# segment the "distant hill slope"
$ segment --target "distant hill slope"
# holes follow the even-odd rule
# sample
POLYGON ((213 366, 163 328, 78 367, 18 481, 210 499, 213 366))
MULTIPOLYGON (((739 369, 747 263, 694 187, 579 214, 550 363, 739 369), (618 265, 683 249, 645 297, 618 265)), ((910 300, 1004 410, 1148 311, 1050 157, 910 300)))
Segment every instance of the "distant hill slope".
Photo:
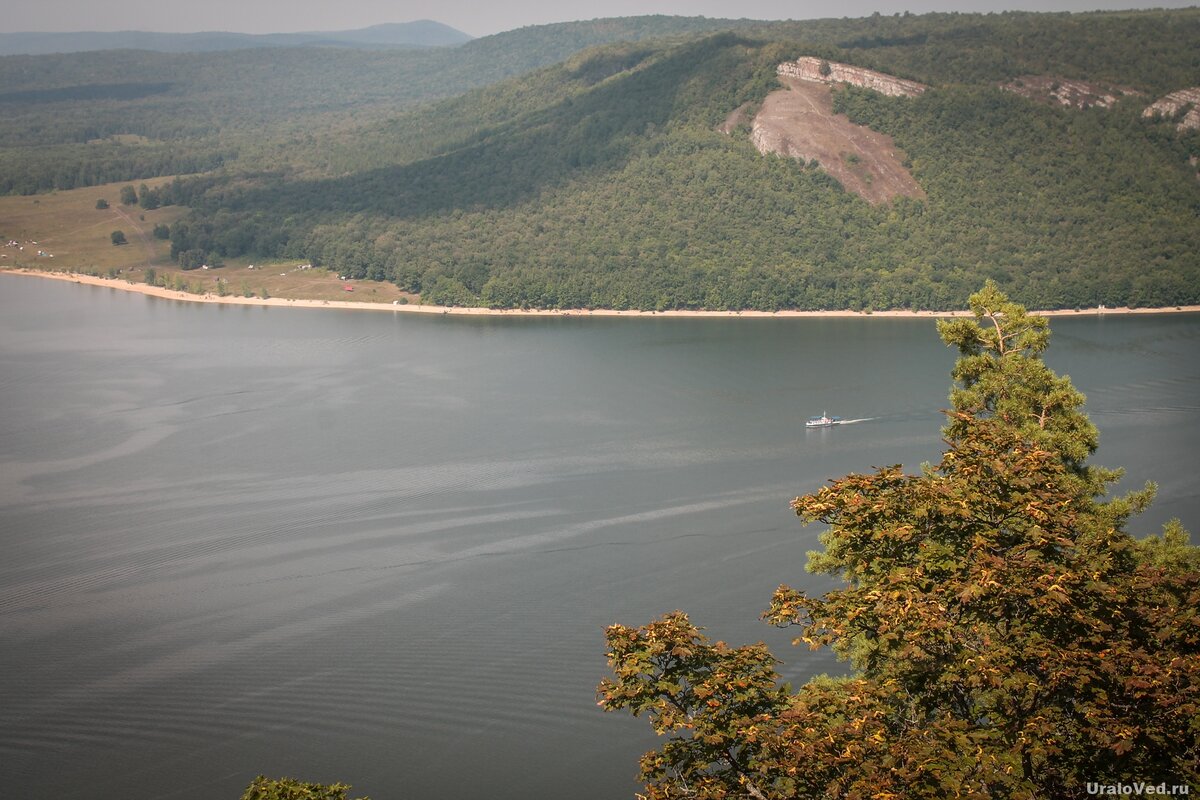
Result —
POLYGON ((415 104, 456 95, 562 61, 583 48, 610 42, 696 36, 706 32, 755 25, 751 22, 662 15, 533 26, 477 39, 457 47, 362 49, 339 47, 285 47, 233 50, 216 53, 164 53, 126 50, 0 57, 0 194, 22 194, 130 179, 207 170, 236 159, 258 167, 297 149, 293 137, 309 138, 331 128, 344 129, 351 118, 357 126, 415 104))
MULTIPOLYGON (((240 49, 217 53, 114 50, 0 57, 0 106, 0 147, 21 144, 45 144, 101 138, 117 133, 135 133, 153 139, 172 138, 181 127, 188 135, 253 125, 256 138, 262 135, 262 122, 353 109, 360 113, 382 104, 391 108, 454 95, 560 62, 583 49, 612 42, 694 36, 758 24, 752 22, 662 15, 532 26, 469 41, 459 46, 374 50, 333 47, 314 49, 287 47, 240 49), (95 106, 59 104, 62 99, 105 101, 95 106), (53 125, 44 125, 43 114, 53 113, 53 125)), ((352 32, 359 42, 391 35, 392 26, 378 26, 352 32)))
POLYGON ((644 15, 631 17, 605 18, 524 27, 476 39, 462 49, 476 62, 493 61, 504 66, 508 75, 516 75, 562 61, 588 48, 616 42, 635 42, 672 37, 686 37, 721 31, 757 29, 768 23, 747 19, 726 19, 697 16, 644 15))
MULTIPOLYGON (((1108 109, 1052 106, 998 88, 1008 71, 1028 75, 1032 64, 1082 80, 1114 73, 1138 92, 1189 77, 1200 33, 1200 13, 1159 13, 1132 15, 1130 28, 1154 36, 1159 55, 1148 57, 1119 32, 1120 19, 1104 15, 943 15, 890 22, 889 43, 919 31, 909 44, 851 48, 813 41, 813 31, 786 25, 675 43, 637 42, 597 47, 537 72, 342 134, 331 132, 291 151, 301 171, 181 184, 174 199, 194 206, 194 216, 174 233, 176 248, 256 257, 294 255, 354 276, 393 280, 432 303, 490 306, 688 308, 957 308, 988 277, 1032 307, 1200 303, 1200 181, 1188 159, 1200 154, 1200 137, 1141 114, 1149 96, 1128 95, 1108 109), (832 110, 889 138, 920 190, 876 206, 849 192, 819 164, 758 153, 747 120, 778 84, 777 66, 815 51, 832 61, 921 81, 930 87, 914 97, 892 97, 854 86, 834 89, 832 110), (947 41, 958 41, 954 62, 978 82, 946 82, 942 62, 922 55, 923 47, 945 50, 947 41), (998 59, 996 45, 1011 38, 1044 43, 998 59), (745 106, 744 123, 727 125, 731 111, 745 106), (1083 56, 1103 70, 1080 69, 1083 56)), ((830 26, 844 44, 853 27, 840 20, 830 26)), ((850 172, 867 166, 845 153, 850 172)))
MULTIPOLYGON (((293 258, 334 267, 342 274, 394 281, 426 302, 496 307, 755 308, 957 308, 989 277, 1028 307, 1200 304, 1200 134, 1143 111, 1152 98, 1199 85, 1200 9, 1111 14, 939 14, 772 24, 643 18, 524 29, 451 49, 398 52, 281 49, 177 56, 125 52, 0 59, 0 105, 0 176, 11 190, 94 178, 99 163, 131 177, 157 175, 180 159, 215 154, 224 168, 172 185, 151 199, 193 209, 171 232, 173 251, 188 258, 293 258), (779 84, 778 66, 805 56, 927 85, 916 97, 892 97, 854 85, 833 87, 828 109, 891 140, 896 158, 921 191, 872 205, 817 164, 758 152, 749 123, 779 84), (1000 88, 1021 75, 1128 87, 1108 108, 1053 105, 1000 88), (523 75, 518 64, 604 35, 614 39, 523 75), (733 30, 702 36, 695 27, 729 24, 733 30)), ((852 172, 866 167, 833 148, 852 172)))
POLYGON ((433 47, 462 45, 472 39, 469 35, 438 22, 427 20, 382 24, 360 29, 340 31, 267 34, 258 35, 227 32, 171 33, 136 31, 98 32, 32 32, 0 33, 0 55, 29 55, 127 49, 146 50, 168 53, 195 53, 266 47, 326 46, 375 48, 406 47, 433 47))

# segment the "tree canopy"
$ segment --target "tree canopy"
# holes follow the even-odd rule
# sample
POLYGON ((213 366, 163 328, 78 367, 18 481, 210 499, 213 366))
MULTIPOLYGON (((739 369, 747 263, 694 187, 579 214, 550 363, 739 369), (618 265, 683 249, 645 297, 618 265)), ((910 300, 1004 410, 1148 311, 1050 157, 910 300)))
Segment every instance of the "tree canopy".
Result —
POLYGON ((637 629, 616 624, 606 631, 613 676, 598 687, 601 707, 647 715, 667 743, 642 758, 642 774, 649 798, 804 798, 1085 797, 1090 784, 1200 785, 1200 557, 1177 520, 1161 536, 1138 541, 1123 529, 1131 515, 1149 501, 1152 486, 1132 499, 1099 496, 1114 472, 1090 472, 1084 461, 1096 444, 1095 429, 1082 414, 1082 396, 1040 361, 1050 332, 991 285, 971 298, 975 319, 940 324, 943 340, 960 350, 942 460, 914 475, 892 466, 842 478, 792 503, 802 521, 828 525, 807 569, 839 576, 845 586, 818 598, 784 585, 776 590, 764 618, 777 625, 799 627, 796 644, 832 648, 852 665, 849 677, 818 677, 795 692, 778 682, 774 659, 763 644, 739 647, 712 642, 679 611, 637 629))
MULTIPOLYGON (((322 784, 302 781, 287 777, 275 779, 259 775, 255 778, 243 793, 241 800, 347 800, 346 796, 351 787, 342 783, 322 784)), ((364 797, 357 800, 370 800, 364 797)))

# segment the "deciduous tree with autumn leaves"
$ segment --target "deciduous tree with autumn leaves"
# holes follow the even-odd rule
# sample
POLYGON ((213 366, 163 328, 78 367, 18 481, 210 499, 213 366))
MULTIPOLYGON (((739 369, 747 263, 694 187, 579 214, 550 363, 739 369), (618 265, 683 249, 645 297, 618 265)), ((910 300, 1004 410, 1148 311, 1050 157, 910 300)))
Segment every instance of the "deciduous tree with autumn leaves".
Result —
POLYGON ((598 687, 601 707, 646 715, 665 743, 640 762, 647 798, 1052 798, 1086 797, 1088 785, 1136 782, 1200 787, 1200 557, 1179 522, 1169 523, 1161 536, 1135 540, 1125 527, 1153 499, 1153 486, 1118 498, 1105 493, 1120 474, 1086 464, 1098 443, 1097 431, 1082 412, 1084 397, 1042 362, 1049 327, 989 284, 970 299, 974 317, 938 323, 942 340, 959 349, 942 461, 911 475, 896 466, 844 477, 792 502, 804 523, 824 523, 823 550, 809 554, 808 570, 838 575, 845 586, 818 598, 782 585, 763 616, 772 624, 797 627, 796 644, 832 648, 852 664, 850 677, 820 677, 795 690, 779 683, 775 659, 763 644, 737 647, 711 641, 680 611, 642 627, 611 626, 606 632, 612 676, 598 687))

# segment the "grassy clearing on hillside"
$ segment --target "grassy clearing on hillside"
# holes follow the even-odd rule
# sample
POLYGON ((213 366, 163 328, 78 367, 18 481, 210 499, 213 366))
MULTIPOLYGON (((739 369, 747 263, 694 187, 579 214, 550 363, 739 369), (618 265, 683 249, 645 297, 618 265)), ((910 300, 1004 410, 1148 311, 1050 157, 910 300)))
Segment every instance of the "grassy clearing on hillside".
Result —
MULTIPOLYGON (((19 241, 19 247, 0 247, 0 266, 79 271, 99 270, 101 274, 112 268, 123 269, 150 264, 169 263, 170 242, 153 238, 152 231, 156 224, 171 225, 187 211, 179 207, 167 207, 146 211, 135 205, 122 206, 119 197, 122 183, 30 196, 0 196, 0 238, 19 241), (112 231, 124 232, 128 245, 114 246, 111 240, 112 231), (108 209, 97 209, 96 204, 101 198, 109 203, 108 209)), ((157 179, 145 182, 152 187, 169 179, 157 179)))
MULTIPOLYGON (((247 295, 316 300, 350 300, 387 303, 414 300, 415 296, 400 291, 394 284, 362 280, 344 281, 325 269, 301 269, 296 261, 257 263, 252 267, 247 260, 233 260, 221 268, 183 271, 170 260, 170 242, 152 237, 155 225, 172 225, 186 214, 188 209, 176 205, 146 211, 135 205, 120 205, 120 190, 125 182, 32 196, 0 196, 0 268, 22 268, 121 276, 134 283, 144 283, 147 269, 154 268, 158 284, 199 294, 247 295), (129 244, 113 246, 112 231, 122 230, 129 244), (108 209, 95 208, 99 199, 108 201, 108 209), (16 246, 6 246, 11 239, 20 243, 16 246)), ((170 181, 171 177, 144 181, 152 188, 170 181)))

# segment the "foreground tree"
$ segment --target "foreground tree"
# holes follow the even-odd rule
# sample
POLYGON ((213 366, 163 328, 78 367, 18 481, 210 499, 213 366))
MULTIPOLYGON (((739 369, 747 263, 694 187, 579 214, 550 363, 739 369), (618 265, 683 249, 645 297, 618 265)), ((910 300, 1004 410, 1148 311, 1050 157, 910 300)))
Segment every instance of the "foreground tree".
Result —
POLYGON ((1039 360, 1049 338, 1044 320, 1029 317, 990 285, 971 299, 976 318, 940 324, 943 340, 961 350, 942 461, 913 476, 895 466, 841 479, 792 503, 803 521, 826 523, 822 552, 810 554, 809 570, 840 575, 846 586, 817 599, 783 585, 764 616, 777 625, 799 627, 796 644, 833 648, 855 668, 852 678, 814 680, 793 694, 778 685, 772 658, 763 645, 735 648, 709 641, 679 611, 641 628, 609 627, 609 659, 615 675, 599 686, 601 707, 647 714, 667 744, 642 758, 642 775, 649 798, 1085 797, 1090 784, 1200 785, 1200 577, 1183 527, 1173 522, 1159 539, 1139 543, 1122 530, 1130 515, 1148 503, 1153 489, 1105 501, 1099 495, 1116 474, 1084 464, 1096 445, 1096 430, 1082 415, 1083 397, 1039 360))
MULTIPOLYGON (((256 777, 243 793, 241 800, 347 800, 346 794, 351 787, 347 785, 338 783, 328 785, 305 782, 290 778, 271 779, 261 775, 256 777)), ((369 800, 369 798, 361 798, 358 800, 369 800)))

